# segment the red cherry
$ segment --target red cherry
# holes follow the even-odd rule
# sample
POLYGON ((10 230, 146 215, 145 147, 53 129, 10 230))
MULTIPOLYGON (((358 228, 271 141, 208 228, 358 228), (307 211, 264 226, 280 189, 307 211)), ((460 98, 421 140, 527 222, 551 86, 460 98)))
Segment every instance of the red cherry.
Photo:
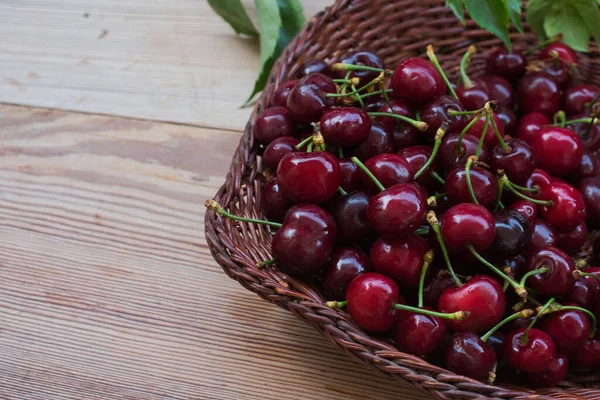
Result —
POLYGON ((458 374, 463 375, 479 380, 485 379, 493 368, 497 360, 494 350, 476 334, 472 332, 458 333, 453 336, 451 341, 446 348, 445 355, 445 364, 448 369, 458 374))
POLYGON ((273 256, 279 267, 283 272, 294 276, 307 276, 317 273, 325 264, 328 260, 335 242, 336 232, 336 226, 333 218, 323 209, 318 206, 310 204, 301 204, 290 208, 285 217, 282 226, 273 237, 272 246, 273 256))
POLYGON ((393 135, 385 126, 377 122, 373 122, 368 135, 364 142, 357 147, 354 155, 362 161, 366 160, 378 154, 393 153, 395 148, 393 135))
MULTIPOLYGON (((545 171, 538 168, 536 168, 525 184, 525 187, 532 189, 537 187, 539 190, 551 183, 553 180, 551 176, 545 171)), ((539 198, 539 194, 532 193, 529 197, 539 198)))
POLYGON ((353 248, 343 247, 335 250, 332 254, 331 259, 323 271, 321 286, 325 298, 333 300, 342 300, 346 298, 346 291, 352 280, 363 273, 371 270, 368 256, 360 250, 353 248))
MULTIPOLYGON (((428 146, 410 146, 412 147, 407 147, 399 151, 398 154, 406 159, 406 161, 410 164, 411 168, 414 173, 418 172, 428 161, 432 153, 432 147, 428 146)), ((435 170, 439 163, 437 157, 435 157, 433 162, 416 180, 416 182, 427 188, 431 187, 437 182, 431 177, 431 173, 435 170)))
POLYGON ((518 119, 514 111, 506 106, 501 106, 501 105, 497 107, 495 112, 497 116, 504 128, 504 133, 507 135, 513 136, 516 134, 518 122, 518 119))
POLYGON ((277 178, 282 191, 286 198, 295 203, 307 202, 316 203, 322 203, 331 199, 336 192, 341 180, 339 164, 337 158, 328 152, 321 152, 305 153, 296 152, 286 154, 281 160, 277 169, 277 178))
POLYGON ((581 139, 572 131, 566 128, 554 127, 545 127, 539 131, 537 135, 533 138, 531 145, 536 155, 539 155, 538 160, 539 167, 554 175, 565 176, 575 171, 581 162, 584 149, 581 139))
POLYGON ((442 218, 441 227, 441 232, 446 245, 449 249, 459 249, 471 243, 477 251, 482 251, 488 248, 494 240, 495 234, 495 226, 493 216, 489 210, 482 206, 472 203, 462 203, 452 207, 446 212, 442 218))
POLYGON ((280 106, 287 107, 287 100, 291 91, 298 81, 299 80, 290 80, 280 84, 273 94, 271 101, 271 106, 280 106))
POLYGON ((569 354, 569 364, 576 370, 584 370, 588 369, 595 370, 600 367, 600 336, 596 335, 593 339, 588 339, 582 344, 576 348, 573 352, 569 354))
POLYGON ((534 373, 524 373, 523 378, 527 383, 536 387, 551 387, 561 383, 568 371, 568 359, 566 353, 558 353, 556 356, 544 370, 534 373))
POLYGON ((529 373, 544 371, 556 356, 556 348, 554 342, 548 334, 538 329, 533 328, 529 330, 526 343, 523 344, 522 341, 525 329, 519 329, 511 332, 505 337, 504 346, 504 359, 513 367, 529 373))
POLYGON ((558 247, 567 252, 572 252, 581 249, 585 243, 588 235, 588 231, 587 227, 585 223, 582 223, 574 229, 570 231, 566 232, 558 232, 558 247))
POLYGON ((549 60, 554 58, 553 53, 556 52, 559 60, 565 64, 577 64, 577 55, 575 51, 567 45, 560 42, 554 42, 545 46, 540 52, 538 56, 540 60, 549 60))
POLYGON ((394 128, 393 135, 396 149, 402 149, 406 147, 413 146, 418 144, 421 138, 421 132, 412 126, 408 124, 399 124, 394 128))
MULTIPOLYGON (((596 124, 592 125, 591 129, 588 129, 590 124, 581 122, 577 123, 569 124, 567 127, 577 134, 580 137, 584 147, 589 150, 593 152, 600 150, 600 125, 596 124)), ((589 115, 583 114, 579 114, 570 118, 576 119, 585 118, 589 118, 589 115)))
MULTIPOLYGON (((469 129, 468 134, 474 136, 479 140, 483 132, 485 125, 486 116, 476 117, 474 118, 478 118, 477 122, 469 129)), ((484 142, 488 148, 493 147, 500 143, 490 121, 485 135, 484 142)), ((492 117, 496 125, 501 136, 504 136, 504 128, 501 120, 500 120, 495 112, 493 112, 492 117)))
POLYGON ((361 185, 359 170, 356 164, 349 158, 341 158, 337 161, 339 161, 340 171, 341 176, 340 187, 347 192, 351 192, 359 189, 361 185))
POLYGON ((331 75, 331 70, 329 64, 322 60, 314 59, 316 60, 310 60, 303 63, 299 68, 297 75, 300 78, 315 73, 321 73, 327 75, 331 75))
MULTIPOLYGON (((456 152, 458 140, 460 135, 452 133, 444 136, 439 152, 439 154, 445 169, 450 170, 457 167, 465 165, 468 157, 475 155, 479 140, 475 136, 465 135, 461 141, 460 150, 456 152)), ((486 162, 488 155, 488 150, 486 145, 484 143, 479 156, 479 160, 482 162, 486 162)))
POLYGON ((569 70, 570 68, 562 64, 556 60, 551 60, 543 63, 542 71, 552 77, 557 83, 561 89, 565 89, 569 82, 570 76, 569 70))
MULTIPOLYGON (((395 99, 391 101, 392 108, 385 102, 378 108, 377 112, 391 113, 407 117, 413 119, 416 117, 408 105, 404 102, 400 100, 395 99)), ((397 119, 392 117, 378 116, 373 119, 379 122, 385 126, 386 126, 389 131, 393 131, 397 125, 404 125, 397 119)), ((410 125, 409 126, 418 133, 418 130, 410 125)))
POLYGON ((335 84, 330 78, 323 74, 315 73, 307 76, 299 80, 290 93, 287 100, 287 106, 293 119, 300 123, 308 123, 318 121, 323 113, 332 103, 325 97, 325 93, 335 93, 337 90, 335 84))
MULTIPOLYGON (((496 179, 492 173, 485 169, 480 167, 470 167, 470 178, 475 196, 479 203, 485 207, 492 208, 496 202, 498 192, 498 188, 496 179)), ((453 169, 449 172, 446 178, 445 187, 449 198, 454 204, 463 203, 471 203, 473 200, 467 186, 466 168, 464 166, 453 169)))
POLYGON ((419 57, 411 57, 401 62, 396 68, 392 76, 391 82, 391 86, 396 96, 406 101, 410 104, 416 106, 424 104, 440 96, 444 95, 446 91, 446 87, 442 77, 431 62, 419 57))
POLYGON ((568 231, 572 230, 585 221, 586 215, 586 205, 581 193, 571 185, 561 182, 553 182, 541 188, 540 198, 552 202, 552 205, 542 205, 540 210, 542 216, 558 230, 563 231, 568 231))
POLYGON ((490 248, 491 251, 504 257, 509 256, 518 255, 527 244, 531 241, 532 233, 532 229, 526 217, 518 211, 510 209, 501 209, 494 214, 495 226, 495 238, 493 243, 490 248))
MULTIPOLYGON (((444 339, 446 332, 446 324, 441 318, 420 314, 407 312, 404 317, 399 319, 396 324, 394 331, 394 339, 397 347, 401 351, 420 356, 425 356, 432 352, 444 339)), ((424 309, 433 310, 427 307, 424 309)))
POLYGON ((396 319, 396 312, 393 308, 394 304, 398 303, 401 299, 398 288, 395 282, 390 278, 375 272, 367 272, 359 275, 351 281, 346 293, 347 305, 347 310, 355 323, 360 327, 366 330, 374 332, 384 332, 391 329, 396 319))
MULTIPOLYGON (((596 278, 588 276, 583 276, 575 281, 575 284, 573 289, 566 298, 567 302, 575 303, 579 306, 589 309, 593 309, 597 298, 600 294, 600 286, 596 278)), ((583 272, 588 272, 587 269, 583 272)))
POLYGON ((520 101, 519 105, 522 113, 540 112, 551 118, 559 109, 560 103, 560 89, 557 83, 551 76, 544 72, 534 72, 527 75, 520 80, 518 88, 518 94, 520 101))
MULTIPOLYGON (((363 49, 358 49, 347 53, 342 56, 339 61, 339 63, 356 65, 382 69, 384 66, 383 62, 380 57, 379 57, 371 51, 363 49)), ((356 77, 360 79, 360 86, 364 85, 376 78, 380 74, 377 72, 360 70, 358 71, 353 71, 350 75, 351 78, 356 77)), ((340 78, 344 78, 346 74, 346 71, 340 71, 337 76, 340 78)))
POLYGON ((533 227, 537 217, 537 206, 530 201, 526 200, 518 200, 509 205, 509 208, 519 211, 522 215, 526 217, 530 225, 533 227))
POLYGON ((588 223, 593 227, 600 227, 600 177, 594 177, 592 178, 587 178, 581 181, 579 185, 579 191, 585 204, 588 216, 588 223))
POLYGON ((499 47, 491 52, 487 59, 487 69, 489 73, 502 76, 509 80, 514 81, 520 78, 524 75, 527 62, 521 53, 515 51, 509 52, 505 47, 499 47))
POLYGON ((569 177, 572 182, 578 182, 586 178, 592 177, 596 177, 600 175, 600 160, 591 150, 585 149, 579 168, 569 177))
POLYGON ((492 327, 500 321, 504 313, 506 303, 505 296, 499 283, 494 279, 486 275, 477 275, 460 287, 451 287, 444 290, 439 297, 438 304, 440 311, 446 313, 450 313, 462 310, 470 312, 469 316, 465 319, 461 321, 455 320, 447 320, 446 323, 449 329, 454 331, 465 332, 469 331, 478 332, 492 327))
POLYGON ((282 193, 277 181, 277 178, 273 178, 266 182, 262 188, 261 203, 261 209, 264 215, 271 221, 281 221, 284 217, 291 205, 282 193))
POLYGON ((568 116, 570 116, 587 112, 590 107, 592 102, 600 93, 599 89, 595 86, 586 84, 581 84, 572 86, 566 89, 563 94, 563 109, 568 116))
POLYGON ((553 340, 557 349, 568 352, 573 350, 587 340, 591 330, 591 325, 588 317, 584 312, 576 310, 566 310, 554 312, 540 324, 540 329, 547 333, 553 340))
POLYGON ((420 188, 414 184, 405 183, 393 186, 385 190, 372 197, 367 208, 367 214, 370 225, 376 230, 382 234, 387 235, 407 235, 413 232, 420 226, 424 224, 425 220, 427 207, 426 198, 420 188))
POLYGON ((506 106, 511 109, 514 103, 514 91, 511 83, 505 78, 499 75, 485 75, 482 79, 486 84, 490 94, 490 100, 496 101, 498 105, 506 106))
POLYGON ((370 197, 366 191, 356 191, 335 199, 330 203, 329 210, 334 218, 338 229, 338 242, 349 245, 359 243, 369 238, 371 231, 367 218, 367 208, 370 197))
POLYGON ((327 144, 337 147, 353 146, 357 145, 365 140, 369 134, 371 127, 371 121, 365 111, 361 109, 353 107, 341 107, 328 110, 321 116, 320 125, 320 130, 327 144))
POLYGON ((568 295, 574 286, 574 279, 572 273, 576 268, 572 258, 562 250, 554 247, 544 247, 535 251, 530 254, 524 267, 524 273, 545 267, 549 270, 545 273, 541 273, 528 277, 527 282, 534 290, 542 295, 551 296, 563 296, 568 295))
POLYGON ((553 228, 545 219, 537 218, 533 226, 533 233, 530 245, 530 250, 539 249, 548 246, 555 246, 557 243, 557 235, 553 228))
POLYGON ((394 279, 401 285, 409 287, 417 287, 419 283, 421 271, 425 254, 429 249, 427 241, 418 236, 412 234, 403 238, 387 237, 380 237, 372 246, 370 252, 370 257, 376 271, 381 273, 394 279))
POLYGON ((456 283, 450 274, 449 274, 444 270, 439 273, 432 279, 427 284, 424 288, 423 293, 424 304, 429 307, 437 307, 438 305, 439 298, 442 292, 447 288, 456 286, 456 283))
POLYGON ((533 112, 525 115, 520 119, 517 129, 517 137, 531 145, 534 137, 547 125, 551 124, 551 120, 545 115, 541 113, 537 112, 533 112))
POLYGON ((453 132, 459 132, 467 125, 467 120, 464 115, 451 116, 450 112, 451 110, 458 111, 465 111, 465 109, 461 103, 452 96, 444 95, 434 99, 422 107, 420 111, 420 119, 428 124, 428 128, 424 133, 429 139, 433 139, 439 127, 445 122, 448 124, 448 131, 453 132))
MULTIPOLYGON (((412 181, 414 173, 408 161, 402 156, 395 154, 379 154, 365 161, 364 164, 367 168, 379 181, 385 187, 389 187, 401 183, 408 183, 412 181)), ((379 190, 371 178, 361 171, 359 171, 360 178, 364 186, 374 193, 378 192, 379 190)))
POLYGON ((504 170, 506 174, 512 182, 519 184, 524 184, 531 175, 536 165, 536 159, 532 149, 527 143, 519 139, 509 139, 505 141, 507 149, 503 149, 501 145, 497 145, 493 148, 489 157, 489 163, 494 170, 504 170))
POLYGON ((280 137, 271 142, 266 148, 262 156, 264 166, 271 171, 276 172, 280 161, 286 154, 291 153, 296 151, 296 146, 300 143, 298 139, 291 137, 280 137))
POLYGON ((467 110, 476 110, 484 107, 486 102, 492 99, 491 94, 486 82, 481 79, 475 78, 471 79, 472 87, 466 88, 464 84, 459 84, 455 90, 459 100, 467 110))

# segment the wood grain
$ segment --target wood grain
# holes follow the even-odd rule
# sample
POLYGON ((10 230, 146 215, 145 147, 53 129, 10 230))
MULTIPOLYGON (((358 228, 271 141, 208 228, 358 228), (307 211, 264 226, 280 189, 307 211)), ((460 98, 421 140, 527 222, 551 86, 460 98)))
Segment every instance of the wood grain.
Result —
POLYGON ((0 398, 9 400, 142 399, 154 400, 239 399, 421 399, 425 397, 367 369, 335 351, 320 335, 285 311, 263 301, 228 278, 212 259, 203 237, 203 204, 222 182, 239 137, 238 133, 177 125, 12 106, 0 105, 0 344, 0 398))
MULTIPOLYGON (((2 0, 0 7, 0 102, 176 122, 226 129, 243 129, 251 110, 239 108, 251 92, 257 73, 259 52, 257 41, 236 36, 231 28, 212 11, 205 0, 2 0)), ((334 0, 302 0, 306 14, 311 16, 334 0)), ((251 9, 254 1, 245 0, 251 9)))

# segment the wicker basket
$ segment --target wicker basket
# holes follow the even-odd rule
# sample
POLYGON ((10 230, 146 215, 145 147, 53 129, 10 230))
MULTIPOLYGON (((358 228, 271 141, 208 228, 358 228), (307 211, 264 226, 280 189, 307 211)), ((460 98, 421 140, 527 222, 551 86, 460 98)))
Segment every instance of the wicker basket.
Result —
MULTIPOLYGON (((225 183, 214 198, 232 213, 249 217, 260 217, 260 191, 264 178, 253 135, 253 128, 256 115, 268 106, 273 93, 280 83, 294 76, 299 65, 305 60, 322 59, 333 61, 342 54, 354 48, 365 48, 373 50, 383 58, 387 66, 395 66, 402 57, 423 53, 428 44, 433 44, 443 67, 452 78, 456 77, 460 58, 470 44, 476 43, 480 52, 475 55, 470 67, 472 76, 482 75, 487 49, 501 45, 500 41, 470 21, 463 28, 441 0, 338 0, 334 5, 312 18, 278 59, 265 89, 256 106, 235 154, 225 183)), ((265 226, 228 220, 208 211, 205 219, 206 237, 213 255, 227 274, 249 290, 291 312, 312 325, 335 346, 353 358, 397 379, 406 385, 421 389, 440 399, 459 398, 541 399, 545 398, 580 399, 600 399, 600 374, 572 377, 558 387, 536 391, 520 387, 494 386, 455 374, 412 355, 401 353, 392 344, 372 337, 356 326, 345 312, 326 307, 320 294, 308 285, 283 274, 270 267, 258 269, 255 262, 270 259, 271 232, 265 226)), ((596 48, 590 55, 580 55, 580 71, 585 80, 600 84, 600 58, 596 48)), ((529 33, 524 35, 512 34, 515 48, 528 48, 537 43, 535 36, 529 33)))

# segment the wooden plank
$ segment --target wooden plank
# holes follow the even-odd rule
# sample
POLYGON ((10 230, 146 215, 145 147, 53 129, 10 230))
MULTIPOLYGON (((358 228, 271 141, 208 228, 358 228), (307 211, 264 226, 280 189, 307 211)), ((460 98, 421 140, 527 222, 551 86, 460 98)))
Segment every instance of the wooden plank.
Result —
MULTIPOLYGON (((243 129, 251 109, 240 109, 252 89, 258 66, 258 42, 251 39, 236 37, 232 29, 215 14, 204 0, 2 0, 0 7, 0 102, 176 122, 228 129, 243 129)), ((307 15, 312 15, 334 0, 302 0, 307 15)), ((251 9, 254 1, 246 0, 251 9)))
POLYGON ((405 388, 338 353, 319 334, 287 312, 258 298, 227 277, 212 259, 203 236, 203 203, 221 185, 240 134, 233 132, 12 106, 0 106, 0 277, 0 398, 9 400, 142 399, 157 400, 224 399, 424 399, 421 394, 405 388))

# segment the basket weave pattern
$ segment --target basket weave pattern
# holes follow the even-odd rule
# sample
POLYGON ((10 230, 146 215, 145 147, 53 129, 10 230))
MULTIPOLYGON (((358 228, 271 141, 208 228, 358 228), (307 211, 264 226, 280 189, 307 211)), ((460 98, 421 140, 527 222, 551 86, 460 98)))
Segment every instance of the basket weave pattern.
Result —
MULTIPOLYGON (((393 68, 404 56, 423 55, 427 44, 433 44, 441 64, 451 78, 457 78, 460 58, 470 44, 476 44, 480 52, 474 55, 469 70, 472 77, 483 74, 487 49, 500 45, 500 41, 468 20, 464 28, 440 0, 338 0, 333 6, 313 17, 285 50, 275 65, 266 88, 258 101, 235 154, 225 183, 215 195, 215 200, 233 214, 254 218, 261 217, 260 206, 261 187, 265 180, 253 135, 254 124, 257 114, 269 106, 271 97, 278 85, 294 76, 300 64, 307 60, 322 59, 332 61, 351 49, 362 48, 373 50, 384 59, 386 66, 393 68)), ((372 337, 356 326, 344 311, 327 308, 320 294, 309 285, 286 275, 271 267, 257 269, 256 262, 270 259, 271 231, 263 225, 231 221, 208 210, 205 221, 206 238, 214 257, 228 275, 249 290, 291 312, 312 325, 340 350, 357 360, 385 373, 407 385, 423 390, 440 399, 458 398, 539 399, 549 398, 566 399, 600 399, 600 373, 571 377, 559 387, 537 391, 515 386, 490 385, 456 374, 411 355, 399 352, 391 343, 372 337)), ((580 70, 582 78, 600 85, 600 59, 596 47, 591 54, 580 56, 580 70)), ((523 35, 511 34, 515 48, 529 48, 537 43, 535 36, 530 33, 523 35)))

